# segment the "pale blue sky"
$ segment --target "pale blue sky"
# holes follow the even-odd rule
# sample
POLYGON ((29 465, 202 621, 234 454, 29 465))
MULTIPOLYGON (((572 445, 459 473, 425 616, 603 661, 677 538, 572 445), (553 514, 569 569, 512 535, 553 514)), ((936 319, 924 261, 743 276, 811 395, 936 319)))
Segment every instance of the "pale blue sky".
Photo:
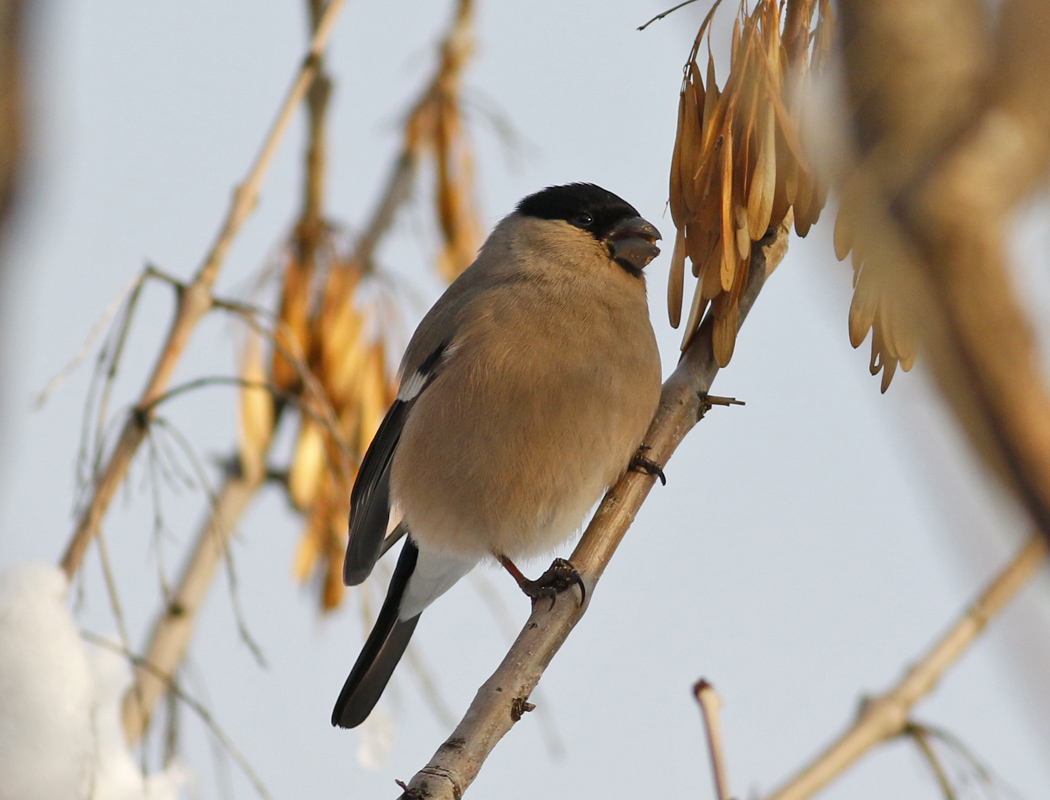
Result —
MULTIPOLYGON (((566 746, 563 758, 548 757, 535 715, 525 718, 498 747, 471 791, 472 798, 710 796, 704 742, 689 686, 703 675, 721 691, 733 788, 740 797, 771 789, 849 720, 861 695, 888 687, 1002 561, 1018 523, 979 495, 971 472, 917 375, 899 375, 885 398, 867 372, 867 346, 853 352, 845 334, 851 272, 831 255, 830 223, 824 219, 772 277, 714 390, 747 400, 744 408, 717 409, 694 431, 667 468, 668 487, 655 489, 595 594, 594 603, 542 681, 543 699, 566 746)), ((304 50, 305 22, 301 3, 194 0, 146 3, 100 0, 90 4, 50 4, 39 12, 33 50, 37 102, 29 194, 7 255, 16 271, 7 284, 2 326, 7 373, 0 473, 0 568, 23 559, 57 560, 70 533, 74 462, 90 368, 84 366, 39 413, 29 400, 75 352, 109 301, 147 261, 184 278, 197 267, 304 50)), ((479 2, 478 56, 465 79, 478 108, 498 108, 527 143, 511 158, 477 110, 473 127, 484 219, 489 226, 522 196, 546 184, 592 180, 627 198, 669 238, 674 229, 664 207, 681 67, 703 8, 698 4, 639 34, 634 28, 663 7, 653 2, 501 3, 479 2)), ((402 669, 385 704, 397 721, 396 750, 389 766, 370 772, 357 763, 358 733, 330 729, 329 710, 362 641, 356 602, 323 620, 289 574, 299 526, 276 491, 268 491, 243 521, 234 551, 244 614, 270 665, 261 671, 238 638, 225 580, 220 580, 201 618, 188 682, 261 774, 274 796, 391 796, 430 756, 449 731, 423 705, 416 681, 402 669)), ((351 0, 333 36, 330 67, 336 82, 330 130, 329 214, 353 226, 367 213, 398 141, 397 120, 427 76, 451 4, 351 0)), ((1019 675, 1050 651, 1044 584, 952 672, 915 717, 955 732, 1024 798, 1050 797, 1045 667, 1041 695, 1019 675), (1029 649, 1009 646, 1011 625, 1029 649)), ((451 708, 460 713, 505 652, 505 641, 474 587, 465 580, 424 614, 416 639, 451 708)), ((132 635, 139 646, 158 602, 149 498, 140 465, 105 521, 132 635)), ((243 294, 289 228, 298 203, 303 126, 297 125, 264 185, 260 205, 231 252, 217 291, 243 294)), ((913 748, 897 743, 870 757, 823 796, 831 798, 937 797, 937 790, 913 748)), ((217 387, 180 399, 166 412, 207 458, 227 454, 233 443, 234 393, 217 387)), ((428 220, 417 208, 400 219, 398 237, 382 249, 381 262, 431 299, 439 287, 426 271, 428 220)), ((132 400, 168 318, 171 296, 160 286, 147 292, 116 400, 132 400)), ((201 325, 179 370, 179 379, 234 370, 232 327, 217 318, 201 325)), ((201 495, 185 490, 165 495, 167 570, 174 573, 204 511, 201 495)), ((86 559, 81 623, 94 632, 114 631, 95 554, 86 559)), ((653 316, 668 371, 678 351, 663 308, 669 247, 649 271, 653 316)), ((203 728, 186 714, 186 748, 206 798, 220 797, 203 728)), ((505 575, 489 573, 520 624, 528 605, 505 575)), ((1045 244, 1045 207, 1030 219, 1025 235, 1045 244)), ((1031 266, 1029 286, 1045 283, 1046 264, 1031 266)), ((241 776, 231 770, 236 797, 252 796, 241 776)))

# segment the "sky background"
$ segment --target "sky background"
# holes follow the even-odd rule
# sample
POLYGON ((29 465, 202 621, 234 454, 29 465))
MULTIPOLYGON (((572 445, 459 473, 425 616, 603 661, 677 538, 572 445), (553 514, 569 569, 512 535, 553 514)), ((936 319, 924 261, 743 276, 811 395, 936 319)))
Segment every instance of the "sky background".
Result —
MULTIPOLYGON (((689 688, 702 675, 721 691, 733 791, 741 797, 773 789, 851 719, 861 696, 888 688, 1009 556, 1024 528, 1016 512, 975 469, 920 373, 898 375, 886 397, 867 373, 868 343, 854 352, 846 337, 851 271, 832 257, 830 209, 806 240, 797 240, 762 294, 713 390, 746 400, 745 408, 715 409, 682 444, 609 567, 583 620, 544 675, 538 701, 547 715, 530 714, 499 745, 470 791, 473 798, 711 796, 703 734, 689 688), (555 727, 562 751, 552 756, 546 724, 555 727)), ((26 192, 4 254, 8 267, 1 305, 0 569, 27 560, 57 562, 71 533, 77 449, 91 366, 83 366, 40 411, 31 399, 76 352, 107 305, 147 262, 185 278, 197 269, 305 50, 305 3, 235 0, 144 3, 38 4, 31 45, 34 109, 26 192)), ((681 68, 703 12, 702 2, 640 33, 634 29, 664 6, 651 2, 478 3, 478 53, 466 76, 483 219, 489 228, 523 196, 548 184, 593 180, 624 197, 664 232, 667 252, 648 268, 653 317, 667 372, 674 368, 679 336, 667 326, 664 298, 673 227, 665 208, 681 68), (509 150, 488 119, 493 110, 513 125, 519 143, 509 150)), ((359 763, 360 734, 329 727, 330 709, 363 639, 359 605, 352 597, 335 615, 319 617, 312 592, 293 584, 291 566, 301 525, 277 490, 266 490, 243 519, 233 551, 243 614, 269 665, 261 669, 238 635, 227 581, 220 577, 199 621, 185 686, 209 707, 276 797, 389 797, 426 762, 451 729, 426 706, 412 672, 401 668, 381 707, 394 726, 390 759, 376 770, 359 763)), ((351 0, 333 34, 329 67, 335 81, 329 130, 328 214, 351 230, 368 215, 399 140, 398 120, 428 78, 452 4, 351 0)), ((947 676, 914 717, 958 735, 1021 798, 1050 797, 1050 589, 1045 573, 947 676)), ((141 458, 104 524, 132 641, 140 647, 159 604, 158 559, 174 575, 206 508, 200 492, 167 490, 162 501, 168 533, 160 547, 152 538, 152 507, 141 458)), ((464 580, 425 613, 414 639, 457 720, 508 644, 474 583, 464 580)), ((304 127, 300 117, 267 178, 258 208, 234 244, 216 291, 246 298, 296 218, 304 127)), ((823 795, 829 798, 937 798, 938 791, 913 746, 895 742, 868 757, 823 795)), ((379 260, 420 299, 408 308, 413 325, 438 292, 425 198, 401 217, 379 260)), ((164 410, 206 461, 226 456, 234 445, 235 393, 219 386, 184 396, 164 410)), ((135 399, 170 317, 171 292, 157 285, 143 299, 113 407, 135 399)), ((1048 342, 1047 205, 1042 201, 1018 224, 1019 282, 1048 342)), ((187 797, 253 796, 234 766, 216 766, 204 728, 186 712, 183 746, 197 778, 187 797)), ((235 372, 237 328, 218 316, 199 326, 175 380, 235 372)), ((83 629, 110 635, 116 629, 93 548, 73 602, 83 629)), ((493 570, 485 576, 505 601, 515 628, 527 618, 528 604, 506 576, 493 570)))

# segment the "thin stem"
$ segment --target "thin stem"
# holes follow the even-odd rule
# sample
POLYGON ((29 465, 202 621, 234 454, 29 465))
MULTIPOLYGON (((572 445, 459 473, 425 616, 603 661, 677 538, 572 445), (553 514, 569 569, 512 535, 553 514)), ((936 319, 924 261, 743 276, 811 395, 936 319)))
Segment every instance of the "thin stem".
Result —
POLYGON ((252 480, 240 475, 228 475, 216 497, 209 516, 197 538, 193 552, 189 555, 177 585, 167 605, 153 626, 143 665, 136 667, 136 681, 140 691, 126 693, 123 702, 123 726, 128 743, 133 743, 141 737, 149 722, 154 705, 163 693, 170 688, 167 677, 181 661, 191 637, 197 613, 226 550, 229 539, 235 529, 235 525, 263 479, 252 480), (145 664, 157 665, 160 671, 147 668, 145 664))
POLYGON ((944 673, 974 641, 991 619, 1001 612, 1033 575, 1046 558, 1047 546, 1041 533, 1034 533, 1014 558, 961 616, 945 635, 934 644, 891 690, 866 702, 854 724, 791 780, 772 794, 768 800, 803 800, 810 797, 840 774, 873 747, 906 731, 911 709, 916 702, 930 692, 944 673))
MULTIPOLYGON (((211 290, 232 242, 257 202, 259 189, 295 111, 317 73, 321 54, 330 36, 336 19, 346 0, 330 0, 318 25, 307 55, 245 180, 236 191, 227 216, 214 243, 193 280, 180 295, 176 314, 161 352, 136 408, 143 409, 165 392, 178 361, 197 323, 211 307, 211 290)), ((62 569, 70 579, 79 570, 83 557, 119 485, 123 482, 132 459, 144 439, 149 417, 133 411, 127 419, 117 443, 96 482, 94 493, 79 516, 77 527, 61 560, 62 569)))
POLYGON ((242 770, 260 796, 266 800, 272 800, 272 796, 266 788, 252 766, 235 746, 229 736, 223 731, 207 708, 185 692, 171 674, 165 673, 146 658, 137 656, 124 647, 116 645, 104 638, 86 631, 81 631, 82 638, 94 644, 111 650, 128 659, 135 667, 137 672, 146 672, 164 684, 167 690, 195 712, 242 770))
POLYGON ((638 31, 643 31, 654 22, 661 20, 680 9, 697 1, 695 0, 684 0, 684 1, 660 13, 653 17, 645 23, 637 28, 638 31))
POLYGON ((721 699, 710 683, 702 679, 693 686, 694 695, 701 710, 704 723, 715 790, 717 800, 730 800, 728 775, 720 715, 721 699))

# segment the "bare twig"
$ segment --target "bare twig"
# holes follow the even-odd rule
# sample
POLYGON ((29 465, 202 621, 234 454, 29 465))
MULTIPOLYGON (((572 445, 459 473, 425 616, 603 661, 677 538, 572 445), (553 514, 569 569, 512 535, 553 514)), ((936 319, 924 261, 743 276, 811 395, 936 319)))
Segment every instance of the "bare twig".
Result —
MULTIPOLYGON (((154 624, 146 660, 166 673, 173 672, 182 660, 191 637, 196 615, 224 555, 227 559, 231 589, 235 592, 236 580, 228 554, 228 545, 238 520, 255 494, 265 481, 265 469, 249 476, 238 469, 227 471, 223 487, 210 506, 210 513, 184 566, 177 591, 168 599, 167 607, 154 624)), ((303 205, 297 236, 299 261, 312 271, 323 224, 324 126, 330 83, 317 57, 312 81, 303 81, 309 88, 310 133, 306 159, 303 205)), ((157 701, 167 686, 155 676, 140 669, 135 676, 144 687, 135 692, 128 691, 124 699, 123 722, 127 739, 134 742, 143 735, 157 701)), ((332 439, 342 444, 336 430, 334 414, 308 372, 302 352, 291 352, 281 342, 289 337, 270 336, 275 346, 300 377, 307 395, 321 397, 321 402, 302 405, 306 413, 314 416, 334 434, 332 439)), ((145 408, 151 412, 158 405, 184 391, 217 382, 230 382, 244 388, 255 383, 236 378, 204 378, 178 386, 154 397, 145 408)), ((213 299, 213 306, 237 313, 258 331, 256 318, 262 311, 245 304, 213 299)), ((308 0, 315 41, 319 28, 332 14, 331 5, 318 0, 308 0)), ((242 635, 259 659, 261 655, 248 634, 234 594, 235 610, 242 635)), ((273 392, 282 407, 290 400, 289 396, 273 392)), ((271 391, 273 386, 259 385, 271 391)), ((279 417, 272 422, 276 428, 279 417)))
POLYGON ((81 493, 86 492, 88 483, 98 474, 108 440, 108 433, 117 420, 108 420, 108 410, 110 398, 126 340, 139 303, 148 273, 143 272, 122 305, 119 321, 110 331, 98 354, 85 407, 80 451, 78 457, 78 491, 77 504, 81 502, 81 493))
POLYGON ((393 222, 397 211, 410 197, 413 180, 424 148, 433 145, 433 136, 430 130, 434 125, 434 117, 440 110, 441 104, 449 99, 450 87, 454 86, 473 48, 473 23, 472 12, 473 0, 458 0, 453 21, 440 46, 441 58, 433 77, 408 115, 402 148, 389 174, 382 197, 372 218, 357 241, 353 258, 366 271, 372 270, 374 250, 393 222))
POLYGON ((1035 532, 1010 563, 993 581, 950 629, 905 675, 898 684, 889 691, 865 702, 856 721, 849 729, 785 785, 770 795, 769 800, 801 800, 810 797, 877 744, 899 735, 907 729, 910 711, 913 705, 932 690, 942 675, 977 637, 984 628, 1014 597, 1044 561, 1048 548, 1041 534, 1035 532))
POLYGON ((168 691, 193 710, 238 765, 252 784, 258 794, 265 800, 272 800, 272 796, 266 788, 252 766, 218 724, 208 709, 184 691, 172 675, 166 673, 159 669, 147 659, 137 656, 124 647, 114 644, 105 638, 86 631, 81 631, 81 637, 94 644, 111 650, 121 655, 134 665, 137 672, 145 672, 164 684, 168 691))
MULTIPOLYGON (((231 207, 215 241, 193 280, 179 295, 176 314, 161 352, 136 408, 143 409, 166 390, 177 363, 196 325, 211 306, 211 290, 233 240, 255 206, 260 186, 295 111, 317 73, 319 61, 338 15, 347 0, 330 0, 313 38, 308 52, 276 118, 245 180, 235 192, 231 207)), ((149 420, 147 415, 133 411, 126 421, 119 439, 95 484, 95 490, 79 517, 76 530, 61 561, 62 568, 70 579, 78 570, 85 552, 118 487, 124 479, 133 456, 142 443, 149 420)))
POLYGON ((910 737, 915 743, 923 757, 930 767, 932 773, 946 800, 957 800, 955 792, 945 770, 931 744, 929 731, 923 726, 915 723, 909 723, 905 728, 903 735, 910 737))
MULTIPOLYGON (((297 232, 299 257, 302 268, 307 274, 312 274, 317 261, 317 252, 324 223, 323 207, 326 169, 326 129, 328 102, 331 92, 331 81, 324 69, 323 61, 319 59, 318 70, 311 83, 307 97, 307 107, 309 115, 309 133, 304 174, 303 207, 297 232)), ((324 16, 329 0, 309 0, 311 27, 316 32, 324 16)))
MULTIPOLYGON (((172 672, 183 657, 191 637, 197 610, 202 602, 237 523, 255 493, 265 483, 266 472, 250 478, 238 472, 228 474, 184 566, 180 581, 166 608, 154 624, 146 659, 166 672, 172 672)), ((327 80, 309 82, 310 141, 307 150, 302 212, 297 230, 300 262, 307 263, 316 258, 317 239, 323 224, 324 122, 329 86, 327 80)), ((292 352, 287 345, 295 345, 294 337, 267 332, 255 317, 267 312, 242 303, 212 298, 211 305, 240 315, 253 329, 261 331, 295 370, 303 387, 303 395, 311 402, 299 402, 301 410, 324 426, 346 460, 346 450, 333 409, 307 366, 304 352, 292 352)), ((350 260, 367 265, 380 239, 387 233, 398 208, 408 200, 417 157, 403 153, 396 159, 391 177, 350 260)), ((124 726, 129 742, 141 737, 165 685, 140 671, 141 698, 129 693, 124 698, 124 726)), ((202 378, 170 389, 166 385, 140 401, 140 409, 152 412, 162 402, 192 388, 225 381, 245 387, 253 384, 240 379, 202 378)), ((308 0, 313 23, 327 24, 338 2, 308 0)), ((283 405, 293 398, 275 394, 283 405)), ((316 38, 310 53, 320 53, 316 38)), ((335 464, 345 478, 345 464, 335 464)), ((315 78, 323 77, 318 62, 315 78)), ((297 87, 306 79, 301 75, 297 87)))
POLYGON ((110 302, 99 319, 92 328, 77 354, 53 377, 49 380, 47 384, 36 396, 33 401, 34 407, 41 408, 49 398, 90 354, 97 338, 105 331, 111 320, 131 293, 138 288, 148 275, 144 272, 131 279, 110 302))
POLYGON ((658 14, 650 19, 645 23, 637 28, 638 31, 643 31, 653 23, 663 19, 678 10, 697 1, 695 0, 684 0, 684 1, 658 14))
MULTIPOLYGON (((539 603, 496 672, 483 684, 461 722, 428 763, 410 782, 402 800, 459 799, 476 777, 489 753, 517 720, 514 711, 527 701, 547 666, 586 609, 573 591, 560 594, 552 607, 539 603)), ((705 321, 674 372, 664 384, 660 405, 646 438, 648 457, 664 465, 700 417, 701 402, 718 370, 712 351, 712 325, 710 319, 705 321)), ((587 603, 593 598, 595 586, 655 481, 655 477, 629 471, 604 498, 571 558, 587 588, 587 603)), ((753 249, 749 283, 740 303, 740 323, 745 319, 766 278, 786 254, 791 216, 753 249)))
POLYGON ((700 707, 705 727, 714 784, 716 800, 730 800, 729 782, 720 715, 721 699, 710 683, 702 679, 693 686, 694 695, 700 707))
POLYGON ((956 769, 956 783, 961 786, 974 785, 979 788, 983 796, 991 798, 1009 796, 1020 798, 1021 794, 1010 786, 985 763, 959 738, 947 730, 926 724, 920 725, 927 739, 938 741, 952 755, 961 762, 962 767, 956 769))
POLYGON ((164 611, 154 625, 143 662, 158 668, 154 670, 138 665, 135 672, 139 692, 126 692, 123 708, 123 723, 126 737, 130 744, 139 739, 147 726, 155 703, 169 686, 163 676, 170 675, 181 661, 193 631, 196 615, 226 550, 227 543, 239 518, 262 482, 264 475, 251 480, 239 474, 228 474, 214 501, 208 518, 197 538, 195 548, 188 558, 177 586, 164 611))

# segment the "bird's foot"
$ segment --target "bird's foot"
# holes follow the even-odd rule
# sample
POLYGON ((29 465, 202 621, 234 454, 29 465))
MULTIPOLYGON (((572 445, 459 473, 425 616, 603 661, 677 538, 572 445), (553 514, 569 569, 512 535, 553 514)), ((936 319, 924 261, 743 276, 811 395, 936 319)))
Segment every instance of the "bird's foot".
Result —
POLYGON ((667 481, 661 465, 643 454, 651 449, 651 446, 642 444, 628 466, 630 470, 640 472, 652 476, 658 476, 662 485, 666 485, 667 481))
POLYGON ((699 404, 698 419, 702 419, 706 414, 710 410, 715 406, 745 405, 745 402, 735 398, 711 395, 705 392, 699 392, 699 404))
POLYGON ((587 590, 582 578, 577 570, 567 559, 556 558, 547 571, 536 580, 527 579, 507 556, 499 556, 498 560, 514 578, 525 595, 531 598, 533 606, 540 599, 548 599, 552 609, 557 595, 573 586, 578 586, 581 592, 581 606, 586 599, 587 590))

